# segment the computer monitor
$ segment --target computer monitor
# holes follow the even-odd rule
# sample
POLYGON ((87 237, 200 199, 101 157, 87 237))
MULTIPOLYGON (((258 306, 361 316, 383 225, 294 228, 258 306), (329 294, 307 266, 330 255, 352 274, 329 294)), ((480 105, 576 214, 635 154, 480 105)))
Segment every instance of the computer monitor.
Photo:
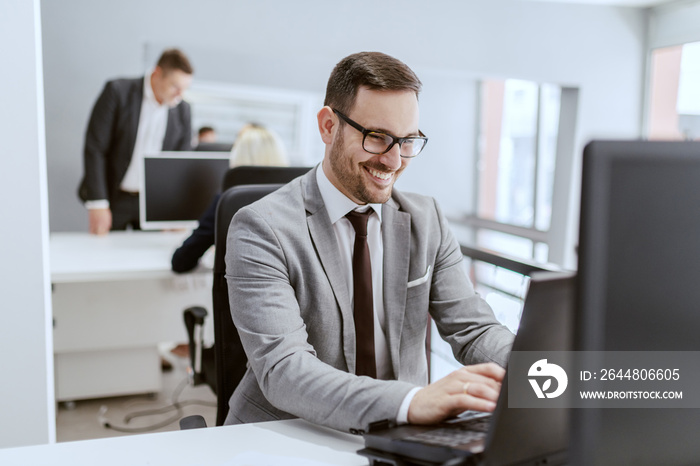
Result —
MULTIPOLYGON (((593 141, 584 150, 580 228, 577 304, 575 323, 575 348, 580 351, 700 351, 700 164, 700 142, 593 141)), ((700 425, 700 409, 634 408, 573 409, 571 461, 576 465, 665 464, 697 464, 700 459, 696 438, 700 425)))
POLYGON ((214 152, 163 152, 159 154, 146 156, 143 160, 140 196, 140 227, 145 230, 162 229, 196 228, 197 222, 216 194, 220 192, 223 178, 229 167, 230 152, 214 152))

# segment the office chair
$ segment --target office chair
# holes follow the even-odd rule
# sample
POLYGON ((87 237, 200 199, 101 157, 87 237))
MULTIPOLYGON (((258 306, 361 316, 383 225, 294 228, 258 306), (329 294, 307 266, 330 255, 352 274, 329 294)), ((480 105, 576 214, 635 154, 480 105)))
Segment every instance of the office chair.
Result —
MULTIPOLYGON (((239 166, 227 170, 222 185, 223 194, 219 200, 215 222, 215 255, 213 297, 215 341, 213 347, 203 348, 202 328, 208 312, 202 307, 187 308, 183 313, 188 336, 190 364, 187 372, 194 386, 206 383, 217 396, 217 425, 222 425, 228 412, 228 400, 245 372, 246 358, 230 315, 227 286, 224 278, 225 266, 226 237, 231 219, 238 209, 256 200, 309 171, 311 167, 253 166, 239 166), (236 190, 235 194, 226 192, 231 188, 247 185, 270 185, 275 187, 246 190, 236 190), (230 361, 237 361, 238 356, 243 363, 228 368, 230 361), (216 345, 220 341, 224 341, 223 345, 216 345)), ((203 419, 192 420, 196 416, 188 416, 181 421, 181 428, 193 428, 206 426, 203 419)))
POLYGON ((303 167, 295 166, 291 167, 277 166, 238 166, 229 169, 225 174, 222 185, 222 192, 234 186, 249 184, 260 184, 277 183, 284 184, 289 182, 293 179, 308 172, 313 167, 303 167))
MULTIPOLYGON (((225 191, 220 198, 217 208, 215 226, 215 244, 214 277, 212 290, 214 327, 214 346, 201 351, 202 361, 196 361, 197 352, 194 348, 201 344, 201 340, 196 341, 192 327, 196 328, 203 325, 206 312, 203 308, 185 310, 190 348, 191 363, 193 368, 201 367, 201 372, 193 371, 192 376, 195 384, 206 383, 212 386, 217 397, 217 411, 216 426, 222 426, 228 413, 228 404, 230 397, 246 371, 247 359, 237 331, 232 320, 225 271, 226 242, 229 226, 234 215, 241 208, 258 200, 282 186, 281 184, 257 184, 236 186, 225 191), (212 374, 211 356, 214 361, 212 374), (188 311, 192 316, 187 318, 188 311)), ((181 428, 186 429, 206 426, 201 416, 188 416, 180 421, 181 428)))
POLYGON ((213 304, 215 343, 215 354, 217 389, 217 425, 223 425, 229 409, 228 405, 230 397, 245 373, 247 365, 247 358, 242 346, 238 333, 232 320, 227 283, 225 277, 226 266, 225 262, 226 242, 229 226, 234 215, 241 208, 258 200, 282 186, 281 184, 262 184, 237 186, 226 191, 222 196, 217 209, 213 295, 213 304))

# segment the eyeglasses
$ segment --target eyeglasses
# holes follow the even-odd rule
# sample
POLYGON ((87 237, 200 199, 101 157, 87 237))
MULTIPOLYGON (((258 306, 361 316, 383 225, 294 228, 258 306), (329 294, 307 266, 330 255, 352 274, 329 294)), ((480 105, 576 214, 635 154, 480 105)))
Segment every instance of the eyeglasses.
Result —
POLYGON ((362 148, 368 153, 380 155, 389 152, 395 144, 399 144, 401 157, 406 158, 412 158, 418 155, 423 149, 427 143, 428 138, 419 130, 420 137, 404 137, 400 138, 381 132, 369 130, 349 118, 337 110, 333 109, 334 113, 351 126, 363 134, 362 148))

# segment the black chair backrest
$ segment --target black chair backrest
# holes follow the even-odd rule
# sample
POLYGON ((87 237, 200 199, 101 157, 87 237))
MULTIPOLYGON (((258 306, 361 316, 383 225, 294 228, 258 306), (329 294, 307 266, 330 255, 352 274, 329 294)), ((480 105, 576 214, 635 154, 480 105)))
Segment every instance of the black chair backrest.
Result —
POLYGON ((236 186, 227 190, 221 195, 217 208, 215 225, 215 256, 213 290, 213 310, 215 341, 214 347, 215 351, 217 410, 217 425, 222 426, 228 413, 228 405, 230 397, 246 371, 247 358, 244 351, 237 331, 233 323, 231 315, 227 283, 225 277, 226 266, 225 262, 226 242, 229 226, 234 215, 241 208, 258 200, 282 186, 281 184, 257 184, 251 185, 236 186))
POLYGON ((199 142, 194 148, 195 151, 212 152, 231 152, 233 143, 209 142, 199 142))
POLYGON ((228 170, 225 175, 222 186, 222 192, 233 186, 251 184, 282 183, 288 183, 293 179, 304 174, 312 168, 295 166, 291 167, 275 166, 238 166, 228 170))
POLYGON ((244 166, 238 166, 228 170, 224 178, 221 197, 218 204, 215 223, 215 253, 213 295, 213 309, 215 340, 214 346, 216 374, 217 414, 217 425, 222 425, 228 413, 230 397, 245 373, 247 358, 241 344, 239 336, 232 320, 225 273, 226 240, 231 219, 240 208, 257 200, 309 171, 312 167, 244 166))

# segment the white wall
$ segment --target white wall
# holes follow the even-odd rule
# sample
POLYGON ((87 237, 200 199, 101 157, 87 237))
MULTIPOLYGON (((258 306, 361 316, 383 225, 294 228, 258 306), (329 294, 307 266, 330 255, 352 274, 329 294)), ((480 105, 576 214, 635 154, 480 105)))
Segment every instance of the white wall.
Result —
MULTIPOLYGON (((74 193, 82 172, 82 141, 90 109, 106 78, 143 73, 145 56, 153 56, 153 46, 178 45, 190 54, 196 69, 194 78, 300 89, 322 93, 331 67, 342 57, 358 50, 380 50, 399 57, 425 77, 422 118, 422 128, 432 138, 428 147, 400 182, 400 187, 433 194, 444 204, 455 205, 452 189, 457 185, 461 196, 469 196, 471 179, 453 168, 465 168, 463 146, 468 120, 454 120, 462 112, 471 112, 466 93, 453 100, 449 92, 460 78, 466 81, 477 76, 509 77, 573 85, 581 88, 577 140, 577 158, 586 140, 595 137, 639 137, 646 22, 642 9, 501 0, 404 0, 336 2, 321 0, 226 2, 219 0, 158 0, 106 2, 67 0, 59 2, 44 1, 43 25, 51 231, 86 229, 86 216, 74 193)), ((570 244, 575 242, 577 212, 572 212, 569 228, 570 244)), ((579 188, 576 183, 572 188, 572 198, 579 188)))
POLYGON ((700 2, 696 0, 691 1, 687 0, 680 0, 669 4, 658 6, 650 9, 649 39, 648 44, 650 49, 672 46, 690 42, 700 41, 700 29, 698 26, 700 19, 700 2))
POLYGON ((48 274, 48 218, 40 23, 39 1, 5 0, 0 3, 0 55, 2 63, 11 65, 0 74, 0 100, 2 107, 0 114, 0 155, 3 167, 0 171, 0 239, 0 255, 3 264, 0 268, 0 352, 3 356, 0 368, 0 447, 40 444, 55 441, 55 426, 50 294, 50 282, 48 274))

